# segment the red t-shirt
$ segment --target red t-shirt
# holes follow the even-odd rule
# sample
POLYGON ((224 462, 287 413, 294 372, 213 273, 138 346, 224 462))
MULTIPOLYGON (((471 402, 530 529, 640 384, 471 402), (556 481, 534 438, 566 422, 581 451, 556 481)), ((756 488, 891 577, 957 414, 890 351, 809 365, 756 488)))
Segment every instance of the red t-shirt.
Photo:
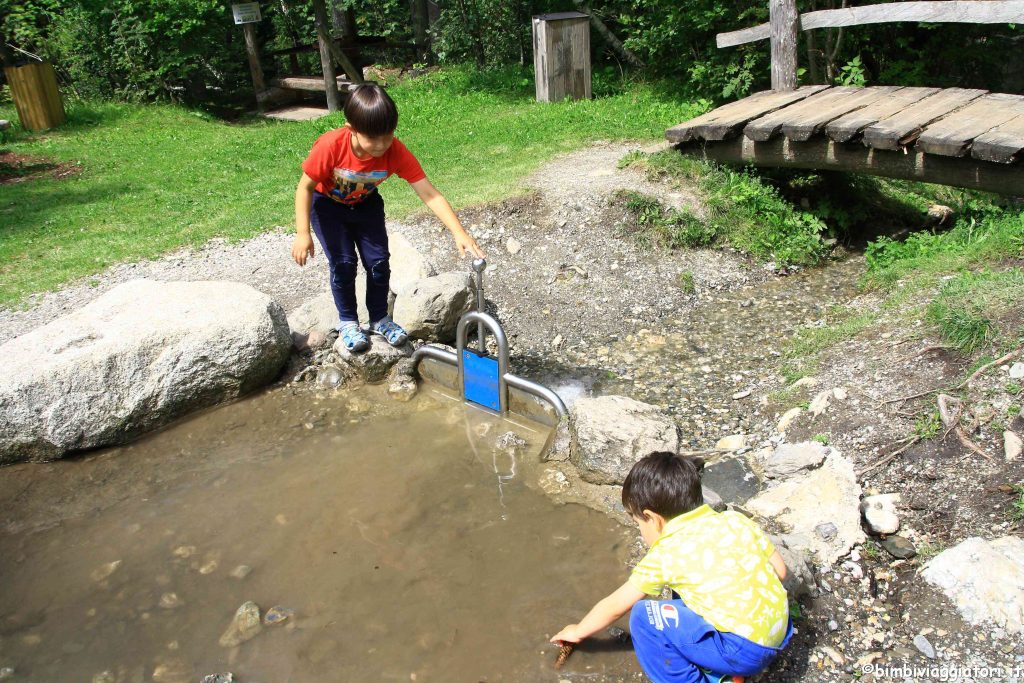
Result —
POLYGON ((303 172, 317 183, 316 190, 340 203, 349 205, 361 202, 377 190, 377 186, 392 174, 396 174, 410 183, 414 183, 426 177, 418 161, 405 145, 396 138, 383 157, 360 159, 353 153, 351 142, 351 128, 343 127, 325 133, 317 139, 302 166, 303 172))

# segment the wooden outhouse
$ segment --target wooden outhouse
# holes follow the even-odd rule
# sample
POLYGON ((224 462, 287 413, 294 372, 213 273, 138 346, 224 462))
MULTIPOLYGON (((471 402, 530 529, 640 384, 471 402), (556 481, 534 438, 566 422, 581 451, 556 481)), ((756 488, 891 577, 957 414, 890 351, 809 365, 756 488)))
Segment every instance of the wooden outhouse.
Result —
POLYGON ((536 88, 536 99, 540 102, 556 102, 568 97, 575 99, 588 99, 592 96, 589 15, 573 11, 534 16, 532 21, 536 88))

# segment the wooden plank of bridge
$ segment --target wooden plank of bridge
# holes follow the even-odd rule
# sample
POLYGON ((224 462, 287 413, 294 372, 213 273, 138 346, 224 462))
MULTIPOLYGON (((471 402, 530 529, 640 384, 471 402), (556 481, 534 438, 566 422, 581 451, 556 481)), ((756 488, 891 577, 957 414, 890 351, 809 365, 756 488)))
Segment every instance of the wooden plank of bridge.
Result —
POLYGON ((788 138, 799 141, 807 141, 830 121, 887 95, 898 88, 890 86, 875 88, 858 88, 845 86, 833 88, 827 91, 817 94, 798 103, 776 111, 749 123, 743 131, 746 136, 756 141, 767 141, 780 131, 788 138))
POLYGON ((716 141, 725 139, 733 135, 746 123, 763 115, 826 90, 830 86, 817 85, 801 87, 794 91, 781 92, 763 91, 738 101, 730 103, 666 131, 666 137, 670 142, 678 143, 698 139, 716 141))
POLYGON ((964 156, 968 151, 973 140, 992 129, 1020 115, 1024 115, 1024 96, 997 93, 983 96, 971 102, 963 108, 929 125, 918 138, 917 145, 926 153, 948 156, 964 156))
POLYGON ((1024 115, 1020 115, 977 137, 973 143, 971 153, 972 157, 979 160, 1007 164, 1013 163, 1024 159, 1024 115))
POLYGON ((914 103, 893 115, 866 128, 863 133, 864 144, 876 149, 897 150, 913 142, 929 124, 965 106, 972 101, 986 94, 985 90, 973 89, 947 88, 932 96, 914 103))
POLYGON ((874 149, 860 145, 849 145, 835 142, 820 136, 805 142, 795 142, 781 136, 767 142, 756 142, 743 135, 731 140, 711 143, 693 142, 678 146, 679 151, 688 155, 701 156, 725 163, 748 164, 760 166, 855 172, 977 189, 1018 196, 1024 186, 1024 164, 998 164, 969 158, 955 158, 926 154, 920 150, 892 151, 874 149))
POLYGON ((832 121, 825 128, 827 136, 838 142, 847 142, 859 135, 863 129, 881 120, 886 119, 910 105, 932 95, 940 92, 941 88, 905 87, 896 90, 884 98, 832 121))

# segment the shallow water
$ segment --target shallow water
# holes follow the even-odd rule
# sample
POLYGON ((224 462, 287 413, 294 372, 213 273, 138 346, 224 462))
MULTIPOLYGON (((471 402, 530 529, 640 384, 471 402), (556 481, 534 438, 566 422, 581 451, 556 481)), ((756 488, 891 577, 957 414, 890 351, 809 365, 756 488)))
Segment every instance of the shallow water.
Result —
POLYGON ((600 643, 575 655, 564 672, 552 670, 555 651, 546 638, 624 580, 626 549, 635 535, 604 516, 578 506, 557 507, 531 486, 528 459, 536 459, 547 435, 537 425, 508 423, 433 394, 399 405, 372 387, 354 394, 318 397, 281 388, 192 418, 134 444, 66 462, 0 468, 0 667, 14 667, 13 681, 198 681, 204 674, 232 671, 238 681, 497 681, 618 680, 636 674, 630 650, 600 643), (237 609, 246 600, 294 609, 294 616, 232 649, 217 644, 237 609), (511 429, 528 441, 527 451, 515 457, 495 449, 496 437, 511 429), (231 576, 241 564, 252 569, 244 579, 231 576))

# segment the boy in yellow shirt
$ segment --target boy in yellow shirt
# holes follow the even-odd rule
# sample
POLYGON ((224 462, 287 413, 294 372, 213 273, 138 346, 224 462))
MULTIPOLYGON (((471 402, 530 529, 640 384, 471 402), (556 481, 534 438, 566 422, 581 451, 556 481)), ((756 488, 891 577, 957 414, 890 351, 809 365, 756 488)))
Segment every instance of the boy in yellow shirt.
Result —
POLYGON ((771 663, 792 636, 786 592, 781 583, 787 572, 781 556, 757 525, 738 512, 717 513, 703 502, 700 480, 702 460, 660 451, 647 456, 634 465, 623 484, 622 504, 637 523, 649 551, 622 586, 596 604, 578 624, 568 625, 550 640, 557 643, 577 643, 631 612, 630 624, 636 656, 647 675, 656 683, 701 683, 737 680, 760 673, 771 663), (662 601, 642 599, 659 595, 667 585, 677 599, 662 601))

